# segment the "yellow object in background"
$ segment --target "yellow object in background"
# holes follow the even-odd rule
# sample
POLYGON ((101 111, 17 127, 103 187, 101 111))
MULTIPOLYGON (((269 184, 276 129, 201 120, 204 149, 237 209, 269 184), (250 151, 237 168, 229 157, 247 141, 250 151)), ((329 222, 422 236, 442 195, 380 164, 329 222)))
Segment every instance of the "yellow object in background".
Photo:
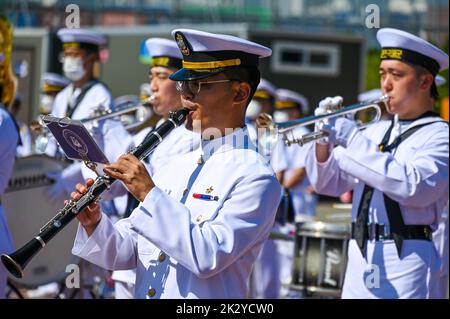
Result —
POLYGON ((449 98, 448 96, 444 98, 443 98, 441 102, 441 109, 440 113, 441 117, 447 121, 448 123, 449 119, 449 98))

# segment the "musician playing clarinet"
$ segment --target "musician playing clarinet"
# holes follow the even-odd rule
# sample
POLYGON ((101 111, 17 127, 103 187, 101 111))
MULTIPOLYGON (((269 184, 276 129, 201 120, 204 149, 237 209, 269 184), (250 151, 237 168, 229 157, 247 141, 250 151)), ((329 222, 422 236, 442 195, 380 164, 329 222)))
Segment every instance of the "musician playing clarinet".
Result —
MULTIPOLYGON (((282 191, 273 171, 263 158, 255 151, 255 147, 250 141, 245 123, 245 111, 259 83, 260 75, 258 67, 259 59, 271 55, 271 50, 255 43, 235 37, 179 28, 172 33, 183 56, 183 68, 170 76, 181 95, 182 106, 190 111, 185 126, 201 134, 201 145, 197 150, 177 157, 161 166, 153 176, 149 175, 143 164, 131 155, 123 155, 116 163, 105 166, 105 173, 123 182, 127 188, 140 202, 129 218, 120 221, 113 226, 101 213, 97 205, 91 205, 78 216, 80 223, 72 253, 108 269, 124 269, 137 268, 135 298, 243 298, 247 296, 250 273, 254 262, 274 223, 275 212, 282 191)), ((71 197, 76 200, 88 189, 80 183, 71 197)))

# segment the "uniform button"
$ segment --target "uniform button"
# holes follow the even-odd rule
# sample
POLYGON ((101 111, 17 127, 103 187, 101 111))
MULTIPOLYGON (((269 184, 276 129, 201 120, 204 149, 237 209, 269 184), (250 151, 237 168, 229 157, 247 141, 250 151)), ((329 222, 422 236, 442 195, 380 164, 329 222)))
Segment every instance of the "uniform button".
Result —
POLYGON ((156 293, 156 290, 154 288, 150 288, 148 291, 148 295, 149 297, 153 297, 156 293))
POLYGON ((161 263, 165 261, 166 257, 165 253, 164 252, 160 252, 159 256, 158 257, 159 262, 161 262, 161 263))
POLYGON ((199 222, 201 221, 203 216, 201 215, 203 214, 199 214, 196 218, 196 221, 199 222))

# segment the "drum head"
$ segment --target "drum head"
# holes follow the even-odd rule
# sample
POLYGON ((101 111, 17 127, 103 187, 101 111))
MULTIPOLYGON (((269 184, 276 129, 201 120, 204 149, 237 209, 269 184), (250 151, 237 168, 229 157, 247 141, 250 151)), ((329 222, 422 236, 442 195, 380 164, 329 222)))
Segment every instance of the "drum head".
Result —
MULTIPOLYGON (((32 155, 32 156, 16 159, 14 170, 5 194, 2 196, 4 208, 7 218, 9 229, 16 249, 19 248, 38 234, 41 227, 54 217, 64 205, 63 203, 52 203, 47 196, 47 192, 53 182, 46 177, 47 172, 65 169, 68 164, 54 159, 45 155, 32 155)), ((34 287, 52 282, 60 282, 68 275, 65 271, 68 264, 78 263, 78 258, 72 255, 71 252, 77 228, 77 222, 72 222, 60 232, 41 250, 37 254, 24 269, 24 275, 22 279, 10 277, 13 281, 26 287, 34 287)))

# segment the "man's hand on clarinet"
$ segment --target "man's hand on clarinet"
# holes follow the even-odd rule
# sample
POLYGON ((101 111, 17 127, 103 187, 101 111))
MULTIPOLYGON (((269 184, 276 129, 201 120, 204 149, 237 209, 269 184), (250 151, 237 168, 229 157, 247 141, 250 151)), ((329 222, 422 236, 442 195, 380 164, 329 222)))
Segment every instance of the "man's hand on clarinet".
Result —
MULTIPOLYGON (((95 201, 77 215, 77 218, 82 226, 84 227, 89 236, 92 234, 101 219, 101 214, 99 202, 95 201)), ((93 185, 94 180, 90 178, 86 180, 86 186, 79 183, 76 186, 76 191, 71 193, 71 200, 77 201, 87 192, 89 187, 93 185)), ((67 204, 67 201, 64 202, 67 204)))
POLYGON ((104 172, 108 175, 123 182, 128 191, 138 200, 142 202, 150 191, 155 186, 144 164, 137 158, 133 155, 127 154, 121 156, 115 164, 105 165, 104 172))

